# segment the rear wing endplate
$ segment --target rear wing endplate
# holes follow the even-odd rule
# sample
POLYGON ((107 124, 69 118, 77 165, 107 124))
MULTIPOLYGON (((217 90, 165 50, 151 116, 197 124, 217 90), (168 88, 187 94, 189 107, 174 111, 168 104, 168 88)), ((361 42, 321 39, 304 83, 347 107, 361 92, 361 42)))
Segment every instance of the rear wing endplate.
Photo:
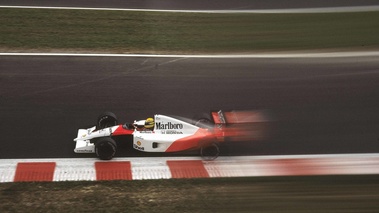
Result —
POLYGON ((224 114, 222 110, 218 110, 220 111, 212 111, 211 114, 213 120, 215 124, 226 124, 226 122, 224 114))

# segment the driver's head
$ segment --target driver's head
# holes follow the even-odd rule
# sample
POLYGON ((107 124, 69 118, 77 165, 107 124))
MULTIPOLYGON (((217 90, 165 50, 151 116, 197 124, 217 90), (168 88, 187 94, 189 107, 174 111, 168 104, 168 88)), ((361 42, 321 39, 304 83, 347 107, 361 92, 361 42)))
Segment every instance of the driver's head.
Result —
POLYGON ((154 128, 154 119, 152 118, 147 118, 145 122, 145 123, 144 127, 147 128, 151 129, 154 128))

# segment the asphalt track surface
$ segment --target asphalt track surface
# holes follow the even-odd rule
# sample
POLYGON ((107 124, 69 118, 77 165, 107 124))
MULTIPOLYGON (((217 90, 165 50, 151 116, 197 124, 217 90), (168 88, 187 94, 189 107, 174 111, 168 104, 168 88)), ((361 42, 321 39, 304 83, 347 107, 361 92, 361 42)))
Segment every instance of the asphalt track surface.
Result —
MULTIPOLYGON (((121 121, 130 122, 136 119, 143 119, 156 113, 189 117, 199 116, 211 109, 236 109, 263 110, 271 115, 270 136, 267 140, 248 143, 225 144, 222 149, 224 155, 308 154, 351 153, 363 153, 378 152, 379 118, 378 107, 379 57, 369 57, 325 59, 208 59, 128 57, 112 58, 108 57, 0 56, 0 108, 1 122, 0 127, 1 141, 0 158, 93 157, 73 153, 74 144, 73 139, 78 128, 87 127, 95 122, 97 115, 103 111, 110 110, 116 113, 121 121)), ((103 1, 99 0, 83 1, 30 1, 20 0, 14 1, 0 0, 0 5, 19 6, 83 7, 147 9, 228 10, 340 7, 378 5, 379 1, 372 0, 356 1, 351 0, 321 1, 261 1, 249 0, 227 1, 188 1, 184 0, 156 1, 103 1)), ((139 152, 123 146, 117 156, 158 156, 155 154, 139 152)))
POLYGON ((275 0, 232 0, 234 1, 226 0, 190 0, 192 1, 184 0, 132 0, 128 1, 120 0, 59 0, 52 1, 46 0, 38 0, 34 1, 26 0, 0 0, 0 5, 5 6, 33 6, 56 7, 80 7, 103 8, 117 8, 140 9, 151 9, 174 10, 238 10, 261 9, 278 9, 301 8, 344 7, 379 5, 379 0, 362 0, 358 1, 354 0, 335 0, 331 1, 323 0, 310 0, 306 1, 300 0, 289 0, 285 1, 275 0))
MULTIPOLYGON (((73 153, 74 143, 78 128, 88 127, 96 122, 97 116, 104 111, 110 110, 117 114, 121 122, 131 122, 135 119, 143 119, 151 116, 155 113, 188 117, 200 116, 211 109, 263 110, 271 116, 270 137, 263 141, 224 144, 221 149, 223 155, 325 154, 348 153, 379 153, 379 57, 311 58, 294 58, 228 59, 121 57, 27 56, 0 56, 0 110, 1 124, 0 158, 43 158, 94 157, 94 155, 78 154, 73 153)), ((161 156, 161 154, 146 153, 133 150, 129 146, 120 148, 117 156, 161 156)))

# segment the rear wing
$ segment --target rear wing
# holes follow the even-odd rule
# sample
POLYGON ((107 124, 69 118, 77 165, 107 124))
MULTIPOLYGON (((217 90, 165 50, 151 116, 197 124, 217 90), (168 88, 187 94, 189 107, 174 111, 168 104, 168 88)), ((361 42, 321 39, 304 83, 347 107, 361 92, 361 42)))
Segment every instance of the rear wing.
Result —
POLYGON ((211 112, 211 117, 214 123, 216 128, 214 130, 216 137, 219 142, 226 141, 252 141, 263 140, 267 138, 269 128, 271 119, 264 110, 256 110, 238 111, 234 110, 226 111, 220 110, 216 110, 211 112))
POLYGON ((219 110, 215 111, 211 111, 211 119, 212 117, 214 123, 220 125, 234 124, 247 123, 268 122, 270 119, 268 119, 268 118, 263 111, 242 111, 232 110, 228 111, 219 110))
POLYGON ((218 110, 220 111, 211 111, 211 116, 213 120, 214 123, 217 124, 226 124, 226 122, 224 114, 222 110, 218 110))

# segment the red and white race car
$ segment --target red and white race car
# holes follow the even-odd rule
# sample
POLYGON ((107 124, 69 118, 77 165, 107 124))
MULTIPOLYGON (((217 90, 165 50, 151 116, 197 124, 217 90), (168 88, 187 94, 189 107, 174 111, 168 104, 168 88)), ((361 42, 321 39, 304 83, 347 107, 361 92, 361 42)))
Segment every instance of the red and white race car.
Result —
POLYGON ((263 120, 258 113, 230 111, 226 112, 221 111, 211 111, 211 119, 206 118, 202 118, 195 121, 186 120, 158 114, 151 118, 145 120, 135 121, 131 124, 119 124, 115 115, 110 112, 105 113, 99 116, 96 126, 88 129, 79 129, 77 136, 74 140, 76 142, 75 153, 95 153, 100 159, 107 160, 114 158, 117 148, 117 143, 122 143, 126 140, 132 140, 134 149, 145 152, 176 152, 190 150, 199 150, 202 157, 206 160, 212 160, 218 157, 219 153, 219 142, 238 140, 250 140, 255 136, 251 134, 250 129, 241 128, 241 122, 246 127, 248 123, 252 124, 263 120))

